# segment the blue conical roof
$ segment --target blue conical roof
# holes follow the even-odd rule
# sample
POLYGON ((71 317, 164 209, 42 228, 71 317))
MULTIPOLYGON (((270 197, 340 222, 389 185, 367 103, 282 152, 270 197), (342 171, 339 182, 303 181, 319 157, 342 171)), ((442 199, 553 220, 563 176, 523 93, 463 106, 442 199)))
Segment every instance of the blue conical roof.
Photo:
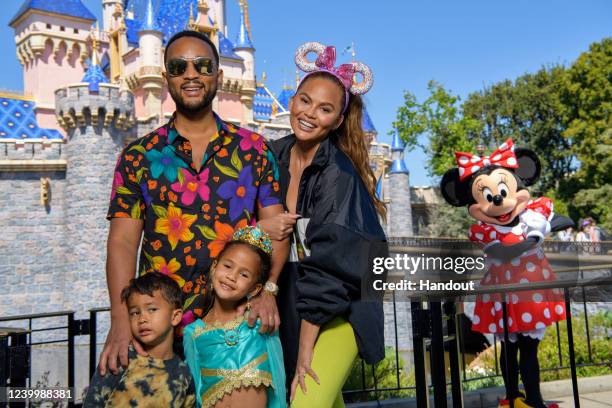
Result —
POLYGON ((243 8, 241 6, 240 15, 240 26, 239 33, 237 39, 235 43, 236 48, 250 49, 254 49, 249 33, 246 27, 244 12, 243 8))
POLYGON ((87 20, 95 21, 96 18, 83 3, 79 0, 26 0, 9 23, 9 26, 30 9, 38 10, 52 13, 62 15, 79 18, 87 20))
POLYGON ((375 133, 376 129, 369 115, 367 110, 364 105, 362 117, 362 128, 364 132, 371 133, 375 133))
POLYGON ((85 73, 85 74, 81 82, 88 83, 90 91, 99 92, 99 83, 107 83, 109 82, 102 68, 98 63, 97 58, 96 51, 94 50, 92 55, 91 62, 85 73))
POLYGON ((163 32, 157 21, 155 14, 153 5, 152 0, 147 0, 144 18, 143 18, 141 27, 139 31, 154 31, 163 32))
POLYGON ((396 131, 393 135, 391 146, 392 151, 403 151, 405 147, 405 145, 396 131))

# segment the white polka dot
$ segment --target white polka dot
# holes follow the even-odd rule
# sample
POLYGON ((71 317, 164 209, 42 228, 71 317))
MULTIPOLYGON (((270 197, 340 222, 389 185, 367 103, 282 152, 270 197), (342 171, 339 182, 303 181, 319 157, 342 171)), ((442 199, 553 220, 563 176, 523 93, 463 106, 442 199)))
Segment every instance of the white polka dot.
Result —
POLYGON ((530 313, 528 312, 524 312, 521 317, 523 321, 523 322, 528 323, 532 321, 532 317, 530 313))
POLYGON ((505 296, 505 302, 508 303, 510 302, 510 297, 507 293, 505 296))
POLYGON ((506 270, 505 275, 506 280, 509 281, 511 280, 511 272, 510 270, 506 270))
POLYGON ((503 323, 503 319, 499 319, 498 326, 499 324, 499 327, 503 329, 504 325, 503 323))
POLYGON ((489 234, 489 236, 491 239, 495 239, 497 236, 496 232, 495 231, 491 231, 489 234))
POLYGON ((529 280, 527 278, 524 278, 520 279, 519 283, 523 284, 525 283, 529 283, 529 280))
POLYGON ((518 303, 519 299, 518 295, 514 294, 512 294, 512 302, 513 304, 517 304, 518 303))
POLYGON ((489 330, 489 332, 494 333, 497 331, 497 328, 495 324, 493 323, 491 323, 488 328, 489 330))
POLYGON ((552 208, 552 203, 551 202, 547 202, 546 205, 548 208, 552 208))
POLYGON ((489 159, 488 158, 484 158, 486 159, 483 159, 483 164, 485 167, 490 165, 491 164, 489 159))
POLYGON ((511 265, 515 266, 519 266, 521 262, 520 258, 516 257, 518 258, 513 258, 511 261, 511 265))
POLYGON ((513 145, 510 150, 512 150, 510 151, 514 153, 515 151, 515 147, 513 145))
POLYGON ((535 328, 538 329, 543 329, 547 326, 542 322, 538 322, 535 324, 535 328))
POLYGON ((483 240, 484 236, 482 233, 476 233, 475 236, 478 240, 483 240))
POLYGON ((508 326, 512 326, 513 322, 512 318, 510 317, 508 317, 508 326))
POLYGON ((533 294, 533 298, 532 296, 534 302, 538 303, 542 302, 543 298, 542 294, 538 293, 533 294))
POLYGON ((559 305, 556 305, 555 308, 555 313, 559 315, 563 314, 564 309, 563 306, 559 305))
POLYGON ((498 150, 506 150, 508 148, 508 144, 505 142, 503 143, 501 144, 503 145, 500 145, 498 150))
POLYGON ((551 316, 550 311, 548 308, 545 308, 543 312, 544 316, 548 319, 550 319, 551 316))
POLYGON ((527 271, 532 272, 536 269, 536 267, 532 262, 528 262, 526 265, 526 267, 527 271))
POLYGON ((506 160, 508 161, 506 161, 509 166, 515 166, 517 163, 516 159, 513 157, 511 157, 506 160))
POLYGON ((491 310, 491 315, 494 316, 495 316, 496 312, 495 307, 492 307, 491 310))
POLYGON ((557 295, 561 293, 562 292, 558 289, 556 288, 552 290, 553 294, 557 295))
POLYGON ((462 167, 459 167, 459 175, 462 176, 464 175, 465 171, 466 170, 462 167))
POLYGON ((469 159, 467 157, 463 156, 459 158, 459 163, 462 165, 466 165, 469 161, 469 159))
POLYGON ((473 322, 473 324, 478 325, 480 322, 480 317, 478 315, 474 315, 472 320, 473 322))
POLYGON ((502 309, 502 306, 500 302, 495 302, 494 307, 496 311, 498 311, 502 309))
POLYGON ((471 158, 471 162, 474 163, 476 163, 480 161, 482 159, 478 156, 474 156, 471 158))
POLYGON ((550 271, 548 269, 544 268, 543 270, 542 268, 542 273, 544 278, 547 279, 550 277, 550 271))
POLYGON ((484 294, 482 298, 483 302, 489 302, 490 300, 490 295, 488 294, 484 294))
POLYGON ((473 165, 471 169, 472 173, 478 172, 476 171, 480 170, 480 166, 475 165, 474 167, 473 165))
POLYGON ((502 157, 501 154, 497 154, 491 158, 493 159, 491 160, 495 161, 499 161, 501 158, 502 157))

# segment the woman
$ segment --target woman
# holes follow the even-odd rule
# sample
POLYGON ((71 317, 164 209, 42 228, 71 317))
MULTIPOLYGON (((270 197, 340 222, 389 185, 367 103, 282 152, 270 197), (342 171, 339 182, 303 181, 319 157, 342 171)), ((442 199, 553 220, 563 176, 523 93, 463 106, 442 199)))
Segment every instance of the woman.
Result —
POLYGON ((376 293, 372 288, 373 275, 372 270, 373 257, 388 257, 388 246, 378 218, 385 216, 385 206, 375 195, 375 179, 369 164, 368 155, 361 123, 363 105, 359 93, 365 93, 371 85, 371 72, 361 63, 346 64, 334 69, 335 49, 318 43, 306 43, 296 52, 296 64, 307 73, 290 101, 291 123, 294 133, 273 143, 272 147, 278 158, 286 206, 290 213, 268 222, 262 222, 262 227, 270 230, 276 239, 293 231, 291 255, 279 279, 278 305, 281 316, 280 334, 284 351, 287 380, 291 380, 291 407, 344 407, 341 390, 358 352, 368 364, 374 364, 384 357, 382 293, 376 293), (306 61, 305 54, 315 51, 319 56, 314 64, 306 61), (364 79, 360 84, 353 84, 354 71, 360 72, 364 79), (296 223, 293 214, 298 214, 302 217, 296 223))

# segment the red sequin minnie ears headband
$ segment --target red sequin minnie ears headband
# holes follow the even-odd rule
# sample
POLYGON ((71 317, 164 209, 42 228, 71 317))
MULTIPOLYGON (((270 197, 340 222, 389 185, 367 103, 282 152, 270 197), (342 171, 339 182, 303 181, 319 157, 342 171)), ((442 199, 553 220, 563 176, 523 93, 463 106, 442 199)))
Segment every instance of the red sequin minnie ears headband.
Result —
POLYGON ((366 65, 360 62, 354 62, 347 64, 342 64, 337 67, 334 66, 336 59, 336 51, 334 46, 326 46, 317 42, 307 42, 299 47, 296 51, 295 56, 295 62, 298 67, 308 74, 302 79, 302 83, 310 74, 323 71, 329 73, 335 77, 343 84, 345 91, 345 102, 344 111, 348 107, 349 92, 355 95, 365 94, 373 86, 373 77, 371 69, 366 65), (313 51, 317 55, 317 59, 313 62, 309 62, 305 56, 313 51), (363 77, 361 82, 355 83, 354 78, 356 73, 360 73, 363 77))

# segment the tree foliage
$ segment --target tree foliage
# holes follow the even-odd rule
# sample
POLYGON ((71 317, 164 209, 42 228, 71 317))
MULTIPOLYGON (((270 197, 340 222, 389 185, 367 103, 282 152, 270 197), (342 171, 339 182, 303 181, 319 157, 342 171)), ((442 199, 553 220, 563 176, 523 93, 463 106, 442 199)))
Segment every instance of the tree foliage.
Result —
POLYGON ((609 204, 612 199, 612 64, 612 37, 594 44, 569 67, 557 66, 544 67, 534 73, 527 73, 513 80, 502 81, 470 94, 464 102, 433 80, 428 85, 429 97, 420 103, 412 93, 404 92, 404 103, 398 110, 394 127, 409 149, 422 148, 428 157, 428 170, 430 175, 439 176, 455 165, 454 151, 474 152, 477 145, 485 145, 487 155, 508 138, 513 138, 515 145, 529 147, 538 154, 544 166, 540 180, 532 189, 535 195, 551 195, 557 200, 557 209, 567 210, 574 219, 592 216, 607 228, 612 230, 612 211, 609 204))

